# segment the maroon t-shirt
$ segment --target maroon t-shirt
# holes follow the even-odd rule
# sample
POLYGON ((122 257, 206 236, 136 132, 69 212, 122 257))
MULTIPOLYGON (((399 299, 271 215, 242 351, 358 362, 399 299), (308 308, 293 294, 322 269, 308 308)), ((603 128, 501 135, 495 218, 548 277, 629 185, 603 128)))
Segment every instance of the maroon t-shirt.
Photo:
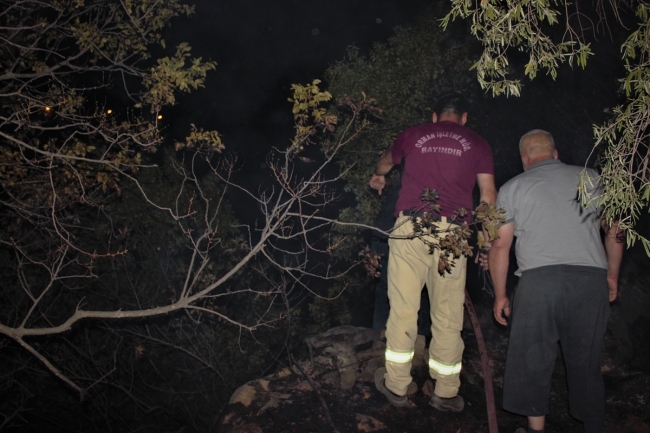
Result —
POLYGON ((419 198, 424 188, 435 189, 441 194, 438 203, 441 207, 441 216, 451 217, 454 211, 462 207, 469 211, 465 221, 471 221, 471 213, 473 209, 472 194, 477 174, 494 174, 492 151, 487 142, 472 130, 451 121, 444 121, 436 123, 428 123, 410 128, 399 135, 391 149, 394 164, 404 163, 401 188, 395 211, 395 217, 402 211, 421 208, 423 204, 419 198))

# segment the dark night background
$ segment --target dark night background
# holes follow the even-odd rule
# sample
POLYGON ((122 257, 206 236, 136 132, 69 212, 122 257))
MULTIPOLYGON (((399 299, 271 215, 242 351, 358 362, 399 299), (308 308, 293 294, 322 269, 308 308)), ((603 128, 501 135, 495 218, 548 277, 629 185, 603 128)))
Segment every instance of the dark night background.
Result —
MULTIPOLYGON (((284 148, 291 138, 293 121, 288 99, 293 83, 306 84, 316 78, 321 79, 328 66, 344 59, 350 46, 358 47, 362 56, 368 56, 373 44, 386 42, 397 26, 408 27, 431 9, 434 2, 423 0, 405 0, 304 2, 287 0, 272 2, 218 2, 203 0, 194 2, 196 13, 190 18, 179 18, 173 22, 167 37, 168 47, 188 41, 194 55, 218 62, 217 70, 210 73, 204 89, 179 97, 179 104, 164 113, 169 135, 177 139, 187 134, 190 122, 205 129, 215 129, 222 135, 227 151, 237 155, 239 171, 234 179, 253 190, 270 180, 264 161, 271 147, 284 148)), ((520 136, 530 129, 541 128, 553 133, 562 161, 584 165, 592 149, 592 126, 607 119, 605 109, 614 105, 617 99, 618 79, 623 73, 620 57, 620 41, 614 33, 612 41, 605 36, 594 48, 596 54, 585 71, 562 64, 558 81, 540 73, 534 82, 518 75, 524 84, 522 97, 496 98, 486 94, 472 107, 468 125, 488 139, 494 151, 497 187, 521 171, 520 161, 515 149, 520 136)), ((234 200, 238 217, 247 221, 253 218, 249 203, 234 200)), ((526 58, 512 57, 515 65, 526 58)))
MULTIPOLYGON (((166 114, 170 135, 182 138, 190 122, 207 129, 215 129, 222 133, 227 151, 238 153, 246 178, 263 168, 263 161, 270 148, 286 146, 292 133, 292 116, 288 99, 293 82, 303 84, 322 77, 326 67, 345 58, 348 47, 356 46, 365 57, 374 43, 383 43, 392 35, 396 26, 409 27, 434 4, 425 0, 405 0, 304 2, 298 1, 255 2, 247 1, 221 3, 204 0, 195 2, 196 12, 193 17, 177 19, 168 32, 168 47, 186 40, 193 48, 192 54, 218 62, 217 70, 208 75, 205 89, 179 98, 179 104, 166 114)), ((495 163, 506 170, 496 170, 498 186, 520 170, 517 154, 505 150, 513 148, 521 134, 533 128, 547 129, 554 134, 562 159, 569 163, 584 164, 592 147, 592 126, 606 119, 605 110, 617 101, 618 78, 623 72, 620 56, 620 41, 614 33, 612 41, 605 35, 594 48, 596 54, 585 71, 562 64, 558 81, 541 74, 532 82, 520 75, 524 86, 522 97, 501 97, 494 99, 488 95, 471 109, 469 125, 487 138, 496 154, 495 163)), ((514 64, 526 60, 513 56, 514 64)))
MULTIPOLYGON (((217 62, 217 69, 208 73, 204 88, 178 96, 176 105, 162 111, 166 152, 173 140, 183 140, 192 125, 221 133, 226 154, 238 158, 234 182, 255 193, 274 182, 265 160, 271 150, 286 148, 294 134, 290 98, 292 84, 305 84, 324 77, 327 67, 344 60, 350 46, 358 47, 361 57, 368 57, 374 43, 384 43, 395 34, 395 27, 412 27, 418 19, 443 3, 430 0, 331 0, 322 2, 293 0, 187 0, 196 6, 194 16, 174 18, 165 35, 167 56, 182 41, 190 44, 193 56, 217 62)), ((188 425, 187 419, 197 414, 206 417, 195 424, 216 428, 229 396, 240 383, 233 384, 233 378, 257 379, 286 365, 294 325, 280 319, 277 328, 288 327, 286 341, 282 335, 266 348, 264 338, 274 332, 271 326, 249 334, 223 321, 201 317, 203 324, 184 313, 140 322, 128 322, 124 326, 95 322, 75 328, 74 332, 53 338, 54 345, 69 338, 110 334, 133 367, 132 371, 120 370, 106 381, 116 389, 131 381, 145 384, 142 401, 127 392, 101 392, 105 400, 83 401, 33 360, 25 374, 39 393, 25 407, 42 407, 44 412, 31 418, 33 426, 52 425, 53 431, 78 431, 66 425, 64 419, 79 416, 79 426, 96 423, 100 432, 123 410, 124 420, 144 420, 142 431, 155 431, 157 423, 163 431, 204 431, 188 425), (183 364, 182 341, 214 361, 214 365, 183 364), (187 390, 188 398, 180 392, 157 391, 158 380, 187 390), (213 374, 211 383, 199 374, 191 377, 181 375, 186 370, 213 374), (143 328, 159 330, 159 341, 145 338, 143 328), (131 357, 131 345, 144 351, 131 357), (239 372, 251 364, 259 370, 239 372)), ((494 150, 496 187, 523 171, 516 147, 521 134, 538 127, 553 133, 562 162, 594 166, 592 126, 608 120, 609 110, 621 98, 619 78, 624 74, 619 47, 625 35, 613 28, 595 44, 586 70, 561 65, 557 81, 542 73, 532 82, 519 72, 526 59, 513 54, 514 76, 525 84, 520 98, 493 97, 474 88, 468 126, 486 138, 494 150)), ((648 300, 647 258, 638 246, 626 253, 621 287, 634 287, 635 294, 612 306, 620 325, 608 335, 607 350, 632 361, 628 370, 610 374, 608 389, 616 389, 616 399, 624 400, 648 383, 647 344, 650 320, 642 309, 648 300)), ((480 288, 484 278, 475 265, 470 265, 469 284, 475 284, 476 306, 482 310, 485 332, 505 343, 507 332, 495 326, 490 316, 492 298, 480 288)), ((364 294, 347 303, 353 314, 348 323, 371 328, 374 281, 364 275, 364 294)), ((261 214, 257 204, 233 187, 226 196, 238 222, 252 225, 261 214)), ((153 233, 151 246, 171 244, 170 251, 161 253, 174 279, 175 261, 190 249, 162 231, 167 230, 161 223, 161 233, 153 233)), ((431 428, 438 415, 427 406, 424 418, 411 431, 439 431, 431 428)), ((248 278, 255 272, 246 270, 231 285, 272 285, 270 280, 248 278)), ((608 424, 628 424, 632 410, 619 405, 608 424)), ((229 296, 219 311, 240 312, 251 306, 229 296)), ((387 418, 400 428, 416 417, 388 412, 387 418)), ((110 362, 102 366, 107 372, 118 349, 101 347, 97 352, 110 362)), ((650 433, 647 418, 638 429, 610 430, 614 433, 650 433)), ((342 194, 331 216, 351 203, 352 194, 342 194)), ((305 296, 295 311, 300 320, 308 317, 305 296)), ((317 160, 320 150, 316 146, 300 154, 317 160)), ((500 416, 513 425, 521 421, 500 409, 500 416)), ((306 351, 303 340, 294 337, 292 349, 306 351)), ((97 369, 78 375, 84 380, 100 376, 97 369)), ((147 264, 158 259, 159 247, 141 262, 147 264)), ((368 406, 383 397, 372 388, 368 406)), ((559 429, 569 416, 558 417, 551 426, 559 429)), ((482 381, 477 379, 477 399, 483 400, 482 381)), ((309 171, 314 165, 296 163, 297 170, 309 171)), ((640 219, 640 231, 645 234, 648 217, 640 219)), ((468 23, 457 23, 462 32, 469 34, 468 23)), ((137 431, 141 428, 132 422, 125 431, 137 431)), ((297 329, 294 334, 304 338, 305 329, 297 329)), ((161 291, 174 290, 161 281, 161 291)), ((144 181, 155 184, 165 176, 144 181)), ((554 407, 567 408, 564 399, 554 407)), ((321 410, 314 396, 314 412, 321 410)), ((88 356, 87 365, 95 364, 95 359, 88 356)), ((464 414, 457 421, 461 432, 464 414)), ((492 351, 504 349, 495 342, 492 351)), ((313 416, 297 412, 296 418, 313 416)), ((270 268, 275 277, 283 272, 270 268)), ((472 348, 467 353, 478 358, 472 348)), ((147 255, 145 247, 137 254, 147 255)), ((205 164, 201 174, 209 173, 205 164)), ((330 309, 325 302, 319 308, 330 309)))
POLYGON ((326 68, 333 63, 343 59, 349 46, 356 45, 366 56, 373 43, 385 41, 392 34, 394 26, 408 26, 430 2, 423 0, 382 0, 369 2, 357 0, 339 0, 323 2, 293 1, 256 2, 252 1, 222 2, 205 0, 196 2, 196 13, 192 18, 175 21, 169 32, 169 41, 188 41, 193 49, 193 54, 218 62, 217 70, 208 77, 205 90, 187 96, 171 114, 173 124, 187 124, 191 122, 206 128, 214 128, 222 133, 228 149, 243 155, 253 170, 262 161, 272 146, 285 146, 290 138, 292 125, 291 104, 286 100, 291 94, 290 86, 294 83, 304 84, 322 76, 326 68))

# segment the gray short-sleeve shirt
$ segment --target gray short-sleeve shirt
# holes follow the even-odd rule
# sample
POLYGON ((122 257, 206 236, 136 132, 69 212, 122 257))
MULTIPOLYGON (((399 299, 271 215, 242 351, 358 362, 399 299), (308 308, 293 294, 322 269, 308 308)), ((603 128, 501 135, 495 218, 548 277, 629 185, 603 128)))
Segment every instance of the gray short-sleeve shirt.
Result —
MULTIPOLYGON (((577 191, 583 167, 567 165, 556 159, 550 159, 536 163, 501 187, 498 194, 497 207, 505 209, 506 223, 515 222, 514 233, 516 237, 516 253, 518 268, 515 275, 520 275, 523 271, 539 267, 559 264, 608 268, 604 247, 600 235, 600 213, 595 201, 586 208, 580 203, 577 191)), ((600 188, 597 172, 587 169, 593 182, 589 192, 592 197, 596 197, 600 188)))

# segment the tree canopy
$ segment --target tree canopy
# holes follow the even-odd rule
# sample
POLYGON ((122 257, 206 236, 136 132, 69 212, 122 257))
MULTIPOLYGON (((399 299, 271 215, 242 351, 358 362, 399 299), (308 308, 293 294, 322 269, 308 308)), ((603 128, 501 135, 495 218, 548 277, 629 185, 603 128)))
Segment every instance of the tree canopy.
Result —
MULTIPOLYGON (((321 169, 304 178, 295 173, 297 151, 319 131, 332 131, 338 119, 319 106, 331 97, 318 88, 318 81, 293 87, 296 138, 291 146, 268 157, 275 183, 251 192, 231 181, 238 164, 233 154, 224 154, 220 134, 188 124, 189 136, 174 142, 164 135, 165 108, 175 104, 178 93, 200 89, 215 63, 192 57, 188 44, 167 48, 162 34, 173 18, 193 11, 176 0, 0 1, 0 225, 0 332, 1 368, 0 428, 23 425, 36 419, 54 426, 62 419, 76 420, 69 430, 158 431, 161 422, 206 432, 214 422, 215 408, 227 402, 229 392, 253 375, 261 375, 314 325, 313 315, 329 326, 347 318, 341 301, 331 302, 329 309, 307 304, 314 299, 336 298, 341 290, 328 296, 328 288, 309 284, 308 278, 332 279, 347 272, 347 268, 332 268, 326 259, 332 246, 326 233, 329 222, 311 218, 333 200, 321 169), (257 225, 245 226, 235 220, 224 195, 229 188, 253 200, 261 215, 257 225), (68 390, 73 389, 85 404, 75 406, 68 390), (44 404, 52 393, 62 406, 44 404), (34 405, 42 412, 28 418, 34 405)), ((351 108, 355 120, 362 110, 351 108)))
POLYGON ((621 56, 626 75, 620 78, 623 96, 622 103, 611 108, 612 117, 606 123, 593 125, 595 152, 600 154, 599 163, 604 189, 598 200, 604 206, 604 214, 609 222, 618 220, 622 228, 627 229, 628 246, 639 238, 650 256, 650 243, 633 228, 650 203, 650 179, 648 175, 648 125, 650 118, 650 79, 649 70, 650 44, 647 37, 650 27, 650 5, 643 1, 626 1, 588 3, 560 1, 549 2, 544 0, 519 1, 501 0, 453 0, 451 10, 441 23, 446 26, 458 17, 469 20, 471 24, 471 33, 482 43, 482 53, 472 66, 482 87, 493 94, 520 95, 522 87, 521 75, 533 80, 541 70, 555 79, 562 63, 585 68, 593 54, 592 45, 609 38, 617 41, 622 34, 621 56), (524 52, 527 57, 522 63, 514 59, 524 52))

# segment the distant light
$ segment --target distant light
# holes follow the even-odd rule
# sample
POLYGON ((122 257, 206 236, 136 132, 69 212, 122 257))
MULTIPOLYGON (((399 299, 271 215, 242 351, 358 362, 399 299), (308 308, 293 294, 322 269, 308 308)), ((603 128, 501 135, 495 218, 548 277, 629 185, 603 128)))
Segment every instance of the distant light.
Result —
POLYGON ((110 114, 108 115, 112 114, 112 109, 108 109, 107 112, 107 114, 110 114))
POLYGON ((378 24, 381 24, 382 22, 381 18, 376 18, 375 22, 378 24))
POLYGON ((321 32, 320 31, 318 28, 313 28, 311 31, 312 35, 316 36, 317 35, 321 32))
POLYGON ((160 113, 157 117, 158 120, 162 120, 163 117, 160 113))
POLYGON ((52 110, 52 108, 48 106, 46 106, 45 109, 44 109, 46 113, 50 113, 52 110))

